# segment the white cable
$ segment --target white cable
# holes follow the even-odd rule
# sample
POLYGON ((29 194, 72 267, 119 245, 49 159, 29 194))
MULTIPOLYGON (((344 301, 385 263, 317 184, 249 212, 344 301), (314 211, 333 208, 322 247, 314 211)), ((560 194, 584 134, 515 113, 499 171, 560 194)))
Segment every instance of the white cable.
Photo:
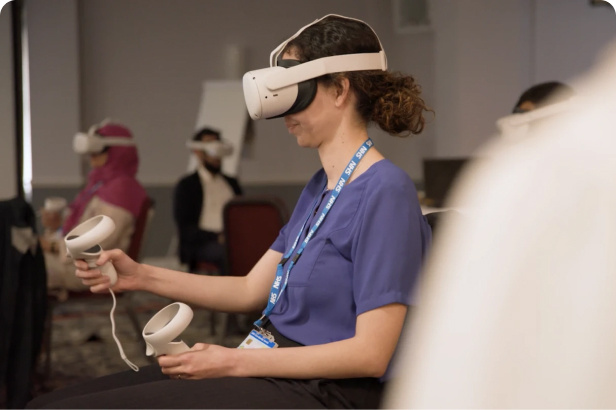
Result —
POLYGON ((113 303, 112 308, 110 312, 110 317, 112 328, 112 335, 118 347, 121 357, 130 368, 136 372, 139 372, 139 367, 130 361, 126 356, 123 350, 121 343, 117 337, 115 331, 116 327, 115 325, 114 314, 117 302, 114 292, 110 288, 109 290, 113 299, 113 303))

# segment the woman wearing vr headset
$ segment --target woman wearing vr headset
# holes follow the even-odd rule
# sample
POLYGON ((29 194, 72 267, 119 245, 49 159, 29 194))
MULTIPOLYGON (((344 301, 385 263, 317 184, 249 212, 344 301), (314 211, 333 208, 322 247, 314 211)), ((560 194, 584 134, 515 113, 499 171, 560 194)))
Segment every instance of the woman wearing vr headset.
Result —
MULTIPOLYGON (((410 76, 386 72, 386 60, 378 37, 365 22, 331 14, 305 27, 276 50, 271 68, 263 71, 297 73, 294 67, 307 70, 307 94, 283 108, 272 110, 264 106, 254 111, 247 83, 258 78, 257 72, 248 73, 244 83, 248 108, 253 118, 283 116, 287 130, 297 138, 298 145, 316 149, 323 166, 305 186, 290 220, 271 247, 245 277, 197 276, 136 263, 119 250, 104 251, 97 264, 112 260, 120 278, 113 289, 126 291, 139 289, 206 308, 236 313, 265 309, 255 328, 237 349, 199 343, 183 354, 158 357, 158 365, 109 376, 42 397, 29 405, 74 408, 95 404, 100 407, 231 408, 377 408, 390 373, 390 366, 406 316, 420 268, 431 239, 431 231, 421 211, 413 183, 407 174, 383 157, 368 138, 367 125, 373 121, 388 133, 399 137, 421 132, 424 125, 423 112, 428 110, 419 94, 419 88, 410 76), (325 67, 328 73, 310 68, 313 61, 325 67)), ((89 270, 83 261, 76 261, 77 275, 95 292, 107 291, 110 282, 96 269, 89 270)))
POLYGON ((76 153, 88 155, 91 169, 86 184, 69 205, 65 216, 58 210, 41 209, 41 222, 49 234, 41 238, 48 275, 48 288, 53 292, 57 292, 59 298, 65 298, 67 291, 84 291, 88 289, 75 275, 73 261, 67 258, 62 237, 80 223, 96 215, 107 215, 115 221, 116 229, 102 245, 106 248, 128 249, 137 216, 143 203, 147 198, 147 192, 135 178, 138 168, 138 155, 130 130, 123 125, 111 123, 102 123, 94 126, 86 133, 78 133, 73 140, 73 147, 76 153), (62 230, 59 235, 54 234, 58 229, 62 230))

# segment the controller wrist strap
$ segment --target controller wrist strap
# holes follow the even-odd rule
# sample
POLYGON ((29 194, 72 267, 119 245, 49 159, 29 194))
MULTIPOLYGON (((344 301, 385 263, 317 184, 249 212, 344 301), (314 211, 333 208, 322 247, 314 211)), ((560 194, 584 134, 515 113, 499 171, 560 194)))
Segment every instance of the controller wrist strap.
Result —
POLYGON ((112 308, 110 312, 110 317, 112 328, 112 335, 118 347, 119 352, 121 357, 124 361, 130 368, 136 372, 139 372, 139 367, 130 361, 126 356, 120 341, 119 340, 116 335, 116 329, 114 317, 114 313, 116 308, 117 302, 116 297, 113 291, 109 289, 113 299, 113 303, 112 308))

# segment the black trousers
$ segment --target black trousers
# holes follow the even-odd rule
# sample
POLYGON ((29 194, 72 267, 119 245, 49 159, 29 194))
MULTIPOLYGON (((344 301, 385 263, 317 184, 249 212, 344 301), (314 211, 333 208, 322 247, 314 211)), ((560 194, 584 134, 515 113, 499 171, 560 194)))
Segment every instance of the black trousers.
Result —
MULTIPOLYGON (((311 379, 307 380, 268 378, 225 378, 194 380, 181 380, 171 379, 162 373, 157 365, 141 368, 139 372, 127 371, 103 377, 62 389, 40 396, 29 402, 27 408, 62 408, 66 409, 91 408, 182 408, 186 409, 261 408, 379 408, 384 384, 373 378, 341 379, 311 379)), ((295 342, 285 338, 270 325, 265 327, 273 333, 280 348, 300 345, 295 342)))

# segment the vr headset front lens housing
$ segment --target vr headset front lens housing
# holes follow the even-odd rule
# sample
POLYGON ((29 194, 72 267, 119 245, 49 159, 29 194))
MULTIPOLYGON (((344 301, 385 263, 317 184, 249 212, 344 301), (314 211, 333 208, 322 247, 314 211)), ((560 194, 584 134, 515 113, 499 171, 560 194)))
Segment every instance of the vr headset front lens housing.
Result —
POLYGON ((292 107, 296 100, 298 95, 298 85, 294 84, 274 90, 270 90, 265 84, 268 76, 273 75, 281 70, 285 70, 285 68, 276 66, 248 72, 243 76, 243 87, 246 104, 249 113, 252 119, 268 119, 283 115, 292 107))

